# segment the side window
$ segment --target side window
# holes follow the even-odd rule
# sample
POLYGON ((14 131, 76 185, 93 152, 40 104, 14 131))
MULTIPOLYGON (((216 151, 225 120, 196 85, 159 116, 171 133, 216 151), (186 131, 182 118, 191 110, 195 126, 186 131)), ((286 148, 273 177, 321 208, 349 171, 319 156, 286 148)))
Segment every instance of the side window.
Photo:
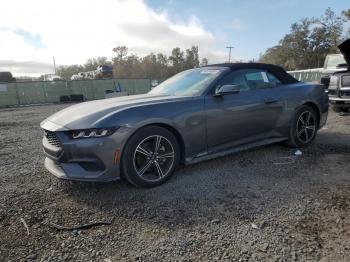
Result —
POLYGON ((278 86, 282 84, 280 80, 272 74, 268 72, 266 73, 270 84, 270 87, 274 87, 278 86))
POLYGON ((240 70, 234 71, 228 75, 222 80, 220 82, 217 87, 218 88, 224 85, 235 85, 239 87, 240 91, 246 91, 258 89, 273 88, 281 84, 281 81, 271 73, 264 70, 256 69, 244 69, 240 70))
POLYGON ((216 88, 219 88, 224 85, 234 85, 238 86, 241 92, 250 90, 250 89, 245 76, 246 70, 238 70, 232 72, 221 80, 216 88))
POLYGON ((260 89, 269 88, 269 81, 267 75, 265 71, 254 70, 254 71, 246 73, 245 75, 248 83, 252 90, 253 89, 260 89))

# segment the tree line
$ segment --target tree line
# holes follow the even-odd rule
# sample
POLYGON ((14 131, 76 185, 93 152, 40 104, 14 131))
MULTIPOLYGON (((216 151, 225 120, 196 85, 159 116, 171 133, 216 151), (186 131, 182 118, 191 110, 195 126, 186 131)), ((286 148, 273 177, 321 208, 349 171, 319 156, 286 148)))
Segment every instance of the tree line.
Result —
MULTIPOLYGON (((327 54, 334 53, 339 53, 337 45, 347 37, 343 35, 344 28, 350 20, 350 9, 343 11, 339 16, 329 7, 320 18, 305 18, 298 22, 292 24, 291 27, 290 32, 283 37, 276 46, 267 49, 265 53, 260 56, 259 61, 261 62, 281 65, 288 70, 296 70, 322 67, 327 54)), ((350 37, 350 27, 347 33, 350 37)))
POLYGON ((93 71, 100 65, 106 64, 113 65, 113 76, 117 78, 138 78, 161 79, 167 78, 175 74, 184 70, 197 67, 200 65, 208 65, 208 59, 206 58, 199 59, 198 50, 198 46, 193 46, 189 49, 183 50, 179 47, 173 48, 170 56, 160 53, 155 54, 151 53, 145 56, 141 57, 135 54, 129 53, 127 46, 118 46, 113 49, 114 57, 110 60, 106 57, 100 57, 88 59, 86 63, 82 65, 76 65, 62 66, 58 67, 57 72, 58 75, 66 79, 70 79, 71 76, 80 72, 93 71))
MULTIPOLYGON (((267 49, 259 58, 259 62, 275 64, 283 66, 286 70, 297 70, 322 67, 327 54, 339 52, 337 45, 346 38, 343 34, 345 26, 349 25, 350 19, 350 9, 344 11, 340 14, 337 14, 329 7, 320 18, 305 18, 291 25, 290 32, 283 37, 276 46, 267 49)), ((130 52, 126 46, 118 46, 112 49, 114 55, 110 60, 106 57, 100 57, 88 59, 86 63, 82 65, 76 65, 62 66, 58 67, 57 74, 66 79, 80 72, 92 71, 96 69, 98 65, 106 64, 113 65, 113 76, 117 78, 139 78, 160 79, 167 78, 181 71, 199 66, 208 64, 208 58, 203 58, 200 60, 198 53, 198 46, 193 46, 188 49, 183 50, 178 47, 173 48, 170 56, 160 53, 151 53, 144 56, 139 56, 130 52)), ((347 33, 350 38, 350 27, 347 33)))

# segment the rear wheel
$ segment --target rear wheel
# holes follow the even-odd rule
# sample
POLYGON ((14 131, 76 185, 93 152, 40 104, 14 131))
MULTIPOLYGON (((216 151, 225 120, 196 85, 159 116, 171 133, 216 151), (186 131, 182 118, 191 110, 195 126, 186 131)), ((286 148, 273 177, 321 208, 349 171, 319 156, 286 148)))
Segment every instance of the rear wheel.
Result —
POLYGON ((305 147, 311 144, 315 138, 317 133, 319 120, 316 113, 310 106, 304 105, 297 110, 294 116, 292 125, 291 125, 289 137, 288 144, 293 147, 305 147))
POLYGON ((164 128, 156 126, 149 126, 139 130, 130 138, 125 147, 122 158, 122 170, 125 177, 128 181, 134 185, 142 187, 150 187, 159 185, 167 181, 172 175, 180 159, 180 152, 178 143, 176 137, 171 132, 164 128))

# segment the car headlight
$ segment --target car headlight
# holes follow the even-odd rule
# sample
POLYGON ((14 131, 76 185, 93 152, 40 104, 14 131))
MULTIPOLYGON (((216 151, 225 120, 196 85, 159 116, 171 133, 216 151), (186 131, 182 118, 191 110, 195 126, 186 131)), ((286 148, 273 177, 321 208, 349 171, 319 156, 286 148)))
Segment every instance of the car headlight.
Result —
POLYGON ((100 128, 96 129, 89 129, 70 131, 71 138, 75 139, 90 138, 105 137, 110 135, 114 133, 117 129, 118 128, 100 128))

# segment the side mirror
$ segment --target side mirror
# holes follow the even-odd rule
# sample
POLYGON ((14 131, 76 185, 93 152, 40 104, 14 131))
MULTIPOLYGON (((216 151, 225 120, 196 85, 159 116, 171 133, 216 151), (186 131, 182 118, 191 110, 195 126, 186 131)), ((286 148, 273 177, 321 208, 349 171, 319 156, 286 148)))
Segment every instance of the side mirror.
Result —
POLYGON ((235 85, 225 85, 221 86, 218 90, 217 89, 214 96, 221 96, 231 94, 235 94, 240 92, 240 90, 239 86, 235 85))
POLYGON ((330 82, 330 77, 328 76, 322 76, 320 81, 322 85, 323 84, 326 88, 327 89, 328 89, 330 82))

